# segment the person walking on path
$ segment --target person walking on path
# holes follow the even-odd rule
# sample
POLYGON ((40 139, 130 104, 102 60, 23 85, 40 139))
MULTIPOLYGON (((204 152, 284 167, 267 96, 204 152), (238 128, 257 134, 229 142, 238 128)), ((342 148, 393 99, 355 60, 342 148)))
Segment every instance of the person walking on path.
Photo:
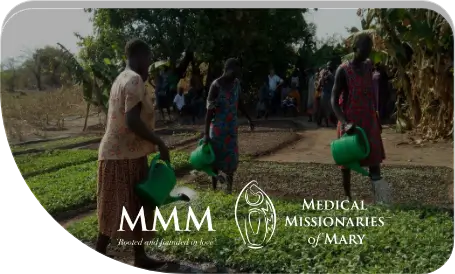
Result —
MULTIPOLYGON (((99 233, 95 249, 105 255, 111 239, 130 241, 150 240, 154 236, 153 232, 145 231, 139 221, 132 231, 128 225, 123 226, 124 231, 119 231, 124 208, 128 214, 134 221, 143 208, 145 217, 147 229, 153 228, 154 209, 142 203, 135 193, 135 186, 147 176, 148 169, 147 156, 156 151, 156 146, 160 153, 161 160, 170 161, 169 151, 164 142, 153 131, 155 126, 154 101, 146 91, 144 83, 148 76, 148 68, 151 63, 151 51, 148 45, 140 40, 135 39, 128 42, 126 46, 127 65, 113 83, 109 98, 109 106, 106 130, 101 142, 98 156, 97 207, 98 225, 99 233)), ((154 269, 164 266, 164 262, 155 261, 147 256, 143 244, 134 245, 134 266, 148 269, 154 269)))
POLYGON ((308 83, 308 92, 307 109, 307 113, 309 117, 308 123, 313 121, 313 116, 315 112, 315 97, 316 89, 315 82, 317 77, 316 72, 313 68, 309 71, 310 77, 308 83))
POLYGON ((280 88, 281 86, 284 82, 279 76, 275 74, 275 69, 271 68, 268 76, 269 86, 268 84, 270 96, 269 94, 269 96, 271 99, 271 103, 270 105, 272 114, 276 114, 277 111, 280 106, 281 100, 280 88))
POLYGON ((320 124, 324 120, 327 127, 329 126, 329 121, 331 120, 332 112, 331 99, 331 95, 334 83, 334 76, 335 68, 334 63, 330 61, 327 65, 326 69, 323 70, 319 85, 322 89, 321 99, 320 104, 321 102, 320 116, 318 120, 320 124))
MULTIPOLYGON (((367 59, 371 52, 372 48, 372 40, 370 36, 366 34, 359 34, 354 39, 353 44, 354 56, 353 60, 343 63, 337 70, 335 76, 335 82, 331 99, 331 103, 335 113, 339 121, 337 131, 337 137, 339 138, 345 133, 354 134, 357 126, 361 127, 366 133, 371 149, 369 156, 365 159, 361 161, 360 165, 369 167, 370 176, 372 181, 376 181, 381 180, 381 173, 380 166, 385 157, 385 152, 381 136, 382 129, 376 111, 376 100, 373 89, 372 78, 372 63, 367 59)), ((342 174, 343 184, 346 196, 351 200, 351 170, 342 167, 342 174)))
POLYGON ((320 85, 321 83, 320 78, 321 80, 323 70, 320 68, 318 68, 318 72, 316 74, 315 83, 315 87, 314 106, 314 119, 318 126, 320 126, 321 122, 320 118, 322 117, 321 110, 322 112, 321 105, 322 88, 320 85))
POLYGON ((171 113, 170 109, 172 105, 173 96, 172 96, 170 88, 171 84, 170 80, 173 80, 171 76, 172 72, 168 66, 164 66, 164 69, 160 75, 159 80, 159 85, 157 85, 157 105, 161 115, 162 119, 165 120, 164 109, 166 109, 170 122, 172 120, 171 113))
POLYGON ((257 109, 257 119, 264 117, 266 120, 268 117, 270 102, 269 92, 268 83, 268 79, 264 79, 264 82, 260 89, 259 89, 257 109))
POLYGON ((232 191, 233 177, 237 169, 239 160, 238 137, 238 109, 245 115, 249 122, 250 129, 253 130, 254 126, 249 115, 246 111, 241 98, 241 87, 238 77, 240 73, 240 65, 236 59, 232 58, 226 61, 223 75, 212 83, 209 92, 207 100, 207 112, 205 124, 205 143, 211 142, 216 158, 213 166, 215 173, 219 175, 212 178, 213 189, 216 189, 218 180, 222 183, 227 182, 226 191, 229 195, 232 191))
POLYGON ((295 68, 292 73, 291 78, 290 86, 295 85, 296 90, 297 89, 299 93, 301 92, 300 87, 300 78, 301 76, 299 70, 296 68, 295 68))

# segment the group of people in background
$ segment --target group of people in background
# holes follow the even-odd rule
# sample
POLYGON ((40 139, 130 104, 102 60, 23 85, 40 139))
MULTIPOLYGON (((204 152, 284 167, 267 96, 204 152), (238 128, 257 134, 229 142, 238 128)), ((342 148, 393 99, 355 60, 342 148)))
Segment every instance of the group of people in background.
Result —
MULTIPOLYGON (((331 99, 332 90, 334 85, 335 73, 337 66, 334 62, 329 61, 324 68, 314 68, 301 73, 297 67, 289 77, 284 79, 276 74, 272 67, 259 90, 258 99, 256 105, 256 119, 267 118, 271 115, 276 115, 280 113, 284 116, 296 116, 306 112, 310 122, 316 122, 318 126, 334 127, 337 122, 336 116, 332 108, 331 99), (304 88, 307 84, 307 94, 304 93, 304 88)), ((194 124, 200 119, 204 117, 206 111, 205 102, 207 95, 204 89, 200 72, 196 67, 192 73, 188 89, 186 93, 182 87, 178 87, 179 78, 170 65, 164 65, 162 70, 154 77, 156 102, 163 121, 165 118, 164 109, 171 120, 171 107, 183 123, 190 122, 194 124)), ((378 114, 383 121, 391 111, 390 101, 391 97, 388 77, 383 66, 378 63, 374 67, 372 80, 378 114)))
POLYGON ((186 121, 189 117, 194 125, 197 119, 202 119, 205 114, 205 100, 203 84, 200 75, 200 71, 196 68, 193 70, 189 88, 186 93, 183 87, 178 85, 180 80, 177 74, 173 70, 171 66, 166 64, 154 75, 153 80, 151 76, 145 86, 151 90, 154 89, 156 101, 156 105, 160 113, 163 120, 165 120, 165 115, 164 110, 166 110, 170 121, 171 119, 171 108, 180 119, 182 123, 186 121))
POLYGON ((301 109, 301 92, 300 85, 301 77, 299 72, 296 68, 290 77, 284 80, 275 74, 275 70, 272 68, 267 76, 264 80, 263 84, 259 90, 259 93, 257 105, 257 118, 268 118, 269 114, 277 114, 280 110, 285 116, 289 113, 294 116, 298 115, 301 109))
POLYGON ((311 75, 308 82, 308 94, 307 111, 309 118, 309 122, 315 121, 320 126, 323 121, 328 128, 331 124, 335 125, 337 121, 332 109, 331 100, 331 95, 334 84, 335 75, 335 71, 336 67, 334 63, 330 61, 325 68, 317 70, 311 70, 311 75))

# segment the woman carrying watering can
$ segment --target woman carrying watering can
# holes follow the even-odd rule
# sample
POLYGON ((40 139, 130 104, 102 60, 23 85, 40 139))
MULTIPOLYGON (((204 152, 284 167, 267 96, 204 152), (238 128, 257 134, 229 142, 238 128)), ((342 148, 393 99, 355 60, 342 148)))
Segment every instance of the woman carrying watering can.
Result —
POLYGON ((215 159, 213 166, 215 173, 219 175, 212 178, 213 189, 216 189, 218 181, 227 182, 227 186, 226 193, 232 193, 233 176, 237 168, 239 159, 238 142, 238 109, 245 115, 249 122, 250 129, 253 130, 254 126, 249 115, 245 110, 241 97, 241 88, 239 79, 240 73, 240 64, 236 59, 230 58, 225 62, 223 75, 212 83, 208 94, 207 103, 207 111, 205 125, 205 136, 204 138, 206 143, 210 142, 214 151, 215 159))
MULTIPOLYGON (((354 56, 353 60, 346 62, 339 66, 336 72, 334 85, 331 100, 332 107, 339 121, 337 133, 339 139, 345 133, 352 134, 356 132, 356 126, 361 127, 366 133, 370 146, 370 153, 368 157, 360 162, 360 165, 369 167, 369 174, 372 181, 374 196, 378 188, 378 182, 386 183, 382 180, 380 166, 385 157, 385 152, 381 136, 382 128, 376 112, 376 105, 372 81, 372 67, 371 62, 367 59, 371 52, 373 44, 371 37, 366 34, 360 34, 354 37, 353 46, 354 56)), ((344 190, 349 199, 351 200, 351 173, 350 169, 342 168, 342 174, 344 190)))
MULTIPOLYGON (((148 68, 151 63, 151 51, 148 45, 140 40, 132 40, 126 44, 125 52, 127 57, 127 65, 113 83, 109 99, 109 107, 106 131, 99 147, 98 166, 97 207, 99 233, 95 249, 102 254, 106 254, 109 243, 112 238, 139 242, 143 239, 148 240, 153 236, 153 232, 143 232, 139 221, 132 231, 128 225, 124 226, 124 231, 118 231, 121 223, 123 208, 125 208, 131 219, 135 220, 143 205, 135 193, 134 187, 146 177, 148 169, 147 156, 159 149, 161 160, 170 161, 169 151, 164 142, 154 132, 154 99, 146 91, 144 82, 148 79, 148 68)), ((146 255, 143 244, 134 245, 134 265, 146 269, 154 269, 162 266, 166 263, 153 260, 146 255)), ((144 205, 144 212, 148 230, 152 227, 153 217, 153 210, 144 205)))

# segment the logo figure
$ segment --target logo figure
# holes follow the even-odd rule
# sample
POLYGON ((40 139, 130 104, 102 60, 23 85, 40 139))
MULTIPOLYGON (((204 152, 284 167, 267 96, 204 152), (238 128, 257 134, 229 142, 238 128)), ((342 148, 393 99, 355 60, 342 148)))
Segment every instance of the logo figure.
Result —
POLYGON ((243 188, 238 197, 235 206, 235 220, 243 240, 248 247, 254 249, 259 249, 261 248, 270 241, 275 231, 276 225, 276 212, 272 202, 270 199, 262 189, 260 189, 256 181, 252 181, 243 188), (247 213, 243 212, 244 208, 248 208, 247 213))

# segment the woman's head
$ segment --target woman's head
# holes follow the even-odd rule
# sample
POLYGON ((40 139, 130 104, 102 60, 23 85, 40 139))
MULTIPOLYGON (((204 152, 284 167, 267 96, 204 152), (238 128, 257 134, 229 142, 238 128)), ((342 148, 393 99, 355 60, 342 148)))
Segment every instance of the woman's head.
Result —
POLYGON ((151 58, 152 56, 150 47, 144 41, 137 39, 132 39, 126 44, 125 48, 125 52, 130 68, 140 75, 144 81, 147 81, 149 68, 152 62, 151 58))
POLYGON ((365 61, 369 56, 372 50, 373 44, 373 43, 372 39, 370 35, 366 33, 362 33, 355 36, 354 35, 353 47, 354 55, 354 59, 358 61, 365 61))
POLYGON ((233 58, 229 58, 225 63, 224 68, 224 72, 225 76, 231 79, 239 78, 240 76, 240 65, 237 59, 233 58))

